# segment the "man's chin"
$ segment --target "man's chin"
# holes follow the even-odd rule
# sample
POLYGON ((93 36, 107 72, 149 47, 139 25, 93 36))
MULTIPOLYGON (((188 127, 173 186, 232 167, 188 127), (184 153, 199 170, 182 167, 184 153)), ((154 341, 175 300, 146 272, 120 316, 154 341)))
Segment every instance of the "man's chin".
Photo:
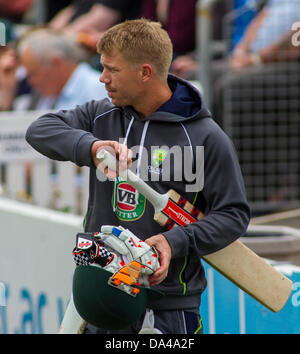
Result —
POLYGON ((113 105, 114 104, 116 106, 120 105, 118 104, 118 100, 113 98, 110 98, 110 99, 113 105))
POLYGON ((127 105, 123 103, 125 102, 121 102, 123 101, 116 99, 118 98, 110 98, 113 105, 118 106, 123 106, 127 105))

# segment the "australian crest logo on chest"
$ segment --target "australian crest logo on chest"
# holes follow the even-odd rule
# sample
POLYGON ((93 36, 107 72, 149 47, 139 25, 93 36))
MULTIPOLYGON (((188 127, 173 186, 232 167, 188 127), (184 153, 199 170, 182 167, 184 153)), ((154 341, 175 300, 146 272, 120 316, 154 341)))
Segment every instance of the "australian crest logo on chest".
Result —
POLYGON ((140 218, 144 214, 146 202, 145 197, 141 194, 133 187, 130 185, 119 176, 115 181, 114 192, 112 201, 114 210, 117 216, 120 220, 129 221, 134 221, 140 218))
POLYGON ((167 155, 167 150, 163 149, 156 149, 153 151, 152 158, 152 164, 148 166, 148 169, 149 173, 153 173, 158 175, 162 175, 163 169, 161 165, 166 157, 167 155))

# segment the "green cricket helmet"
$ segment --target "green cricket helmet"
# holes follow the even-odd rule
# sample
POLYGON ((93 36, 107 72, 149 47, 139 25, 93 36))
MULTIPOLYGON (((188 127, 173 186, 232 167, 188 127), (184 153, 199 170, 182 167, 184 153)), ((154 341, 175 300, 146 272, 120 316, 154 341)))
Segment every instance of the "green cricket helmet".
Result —
POLYGON ((121 288, 115 285, 112 281, 112 273, 97 266, 89 265, 82 265, 75 268, 73 279, 73 297, 75 306, 80 316, 89 323, 99 328, 109 330, 118 330, 128 327, 137 321, 143 314, 146 308, 151 303, 163 297, 164 294, 149 288, 136 286, 126 288, 133 290, 133 292, 120 290, 121 288))

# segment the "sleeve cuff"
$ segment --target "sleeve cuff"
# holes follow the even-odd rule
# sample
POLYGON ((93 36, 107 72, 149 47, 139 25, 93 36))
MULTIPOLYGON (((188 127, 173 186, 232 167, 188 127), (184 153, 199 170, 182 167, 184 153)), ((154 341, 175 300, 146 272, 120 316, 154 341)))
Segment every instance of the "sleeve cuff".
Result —
POLYGON ((90 150, 91 149, 91 145, 96 141, 98 141, 98 139, 94 137, 91 133, 85 133, 80 136, 75 145, 74 150, 74 162, 79 166, 87 166, 92 167, 93 163, 90 150))
POLYGON ((162 233, 169 243, 172 253, 172 258, 176 258, 183 257, 187 255, 188 255, 189 246, 189 242, 188 237, 181 227, 176 227, 168 231, 162 233))

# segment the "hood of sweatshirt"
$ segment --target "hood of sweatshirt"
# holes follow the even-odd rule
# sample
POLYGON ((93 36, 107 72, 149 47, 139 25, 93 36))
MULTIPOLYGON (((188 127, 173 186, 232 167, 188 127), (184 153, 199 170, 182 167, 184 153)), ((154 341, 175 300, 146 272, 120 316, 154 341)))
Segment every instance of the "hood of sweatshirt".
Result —
MULTIPOLYGON (((155 121, 178 122, 182 122, 190 120, 206 118, 210 118, 211 114, 204 102, 197 88, 188 82, 169 73, 168 80, 169 86, 173 94, 170 99, 161 106, 153 113, 142 120, 145 121, 150 121, 155 120, 155 121)), ((125 107, 125 110, 128 111, 131 117, 134 111, 131 107, 125 107)))
POLYGON ((138 155, 137 171, 136 172, 139 177, 140 174, 140 168, 143 148, 145 140, 148 134, 148 130, 150 123, 159 123, 163 122, 170 123, 179 123, 184 131, 192 152, 192 147, 191 140, 187 131, 184 126, 184 123, 188 121, 197 120, 205 118, 211 118, 211 114, 205 105, 198 89, 188 82, 179 78, 175 75, 169 74, 168 79, 168 85, 173 93, 169 100, 162 105, 153 113, 141 120, 134 109, 130 106, 123 107, 125 114, 125 117, 131 120, 127 128, 124 143, 127 144, 127 140, 131 133, 132 126, 134 121, 137 120, 143 123, 143 128, 140 137, 140 152, 138 155))

